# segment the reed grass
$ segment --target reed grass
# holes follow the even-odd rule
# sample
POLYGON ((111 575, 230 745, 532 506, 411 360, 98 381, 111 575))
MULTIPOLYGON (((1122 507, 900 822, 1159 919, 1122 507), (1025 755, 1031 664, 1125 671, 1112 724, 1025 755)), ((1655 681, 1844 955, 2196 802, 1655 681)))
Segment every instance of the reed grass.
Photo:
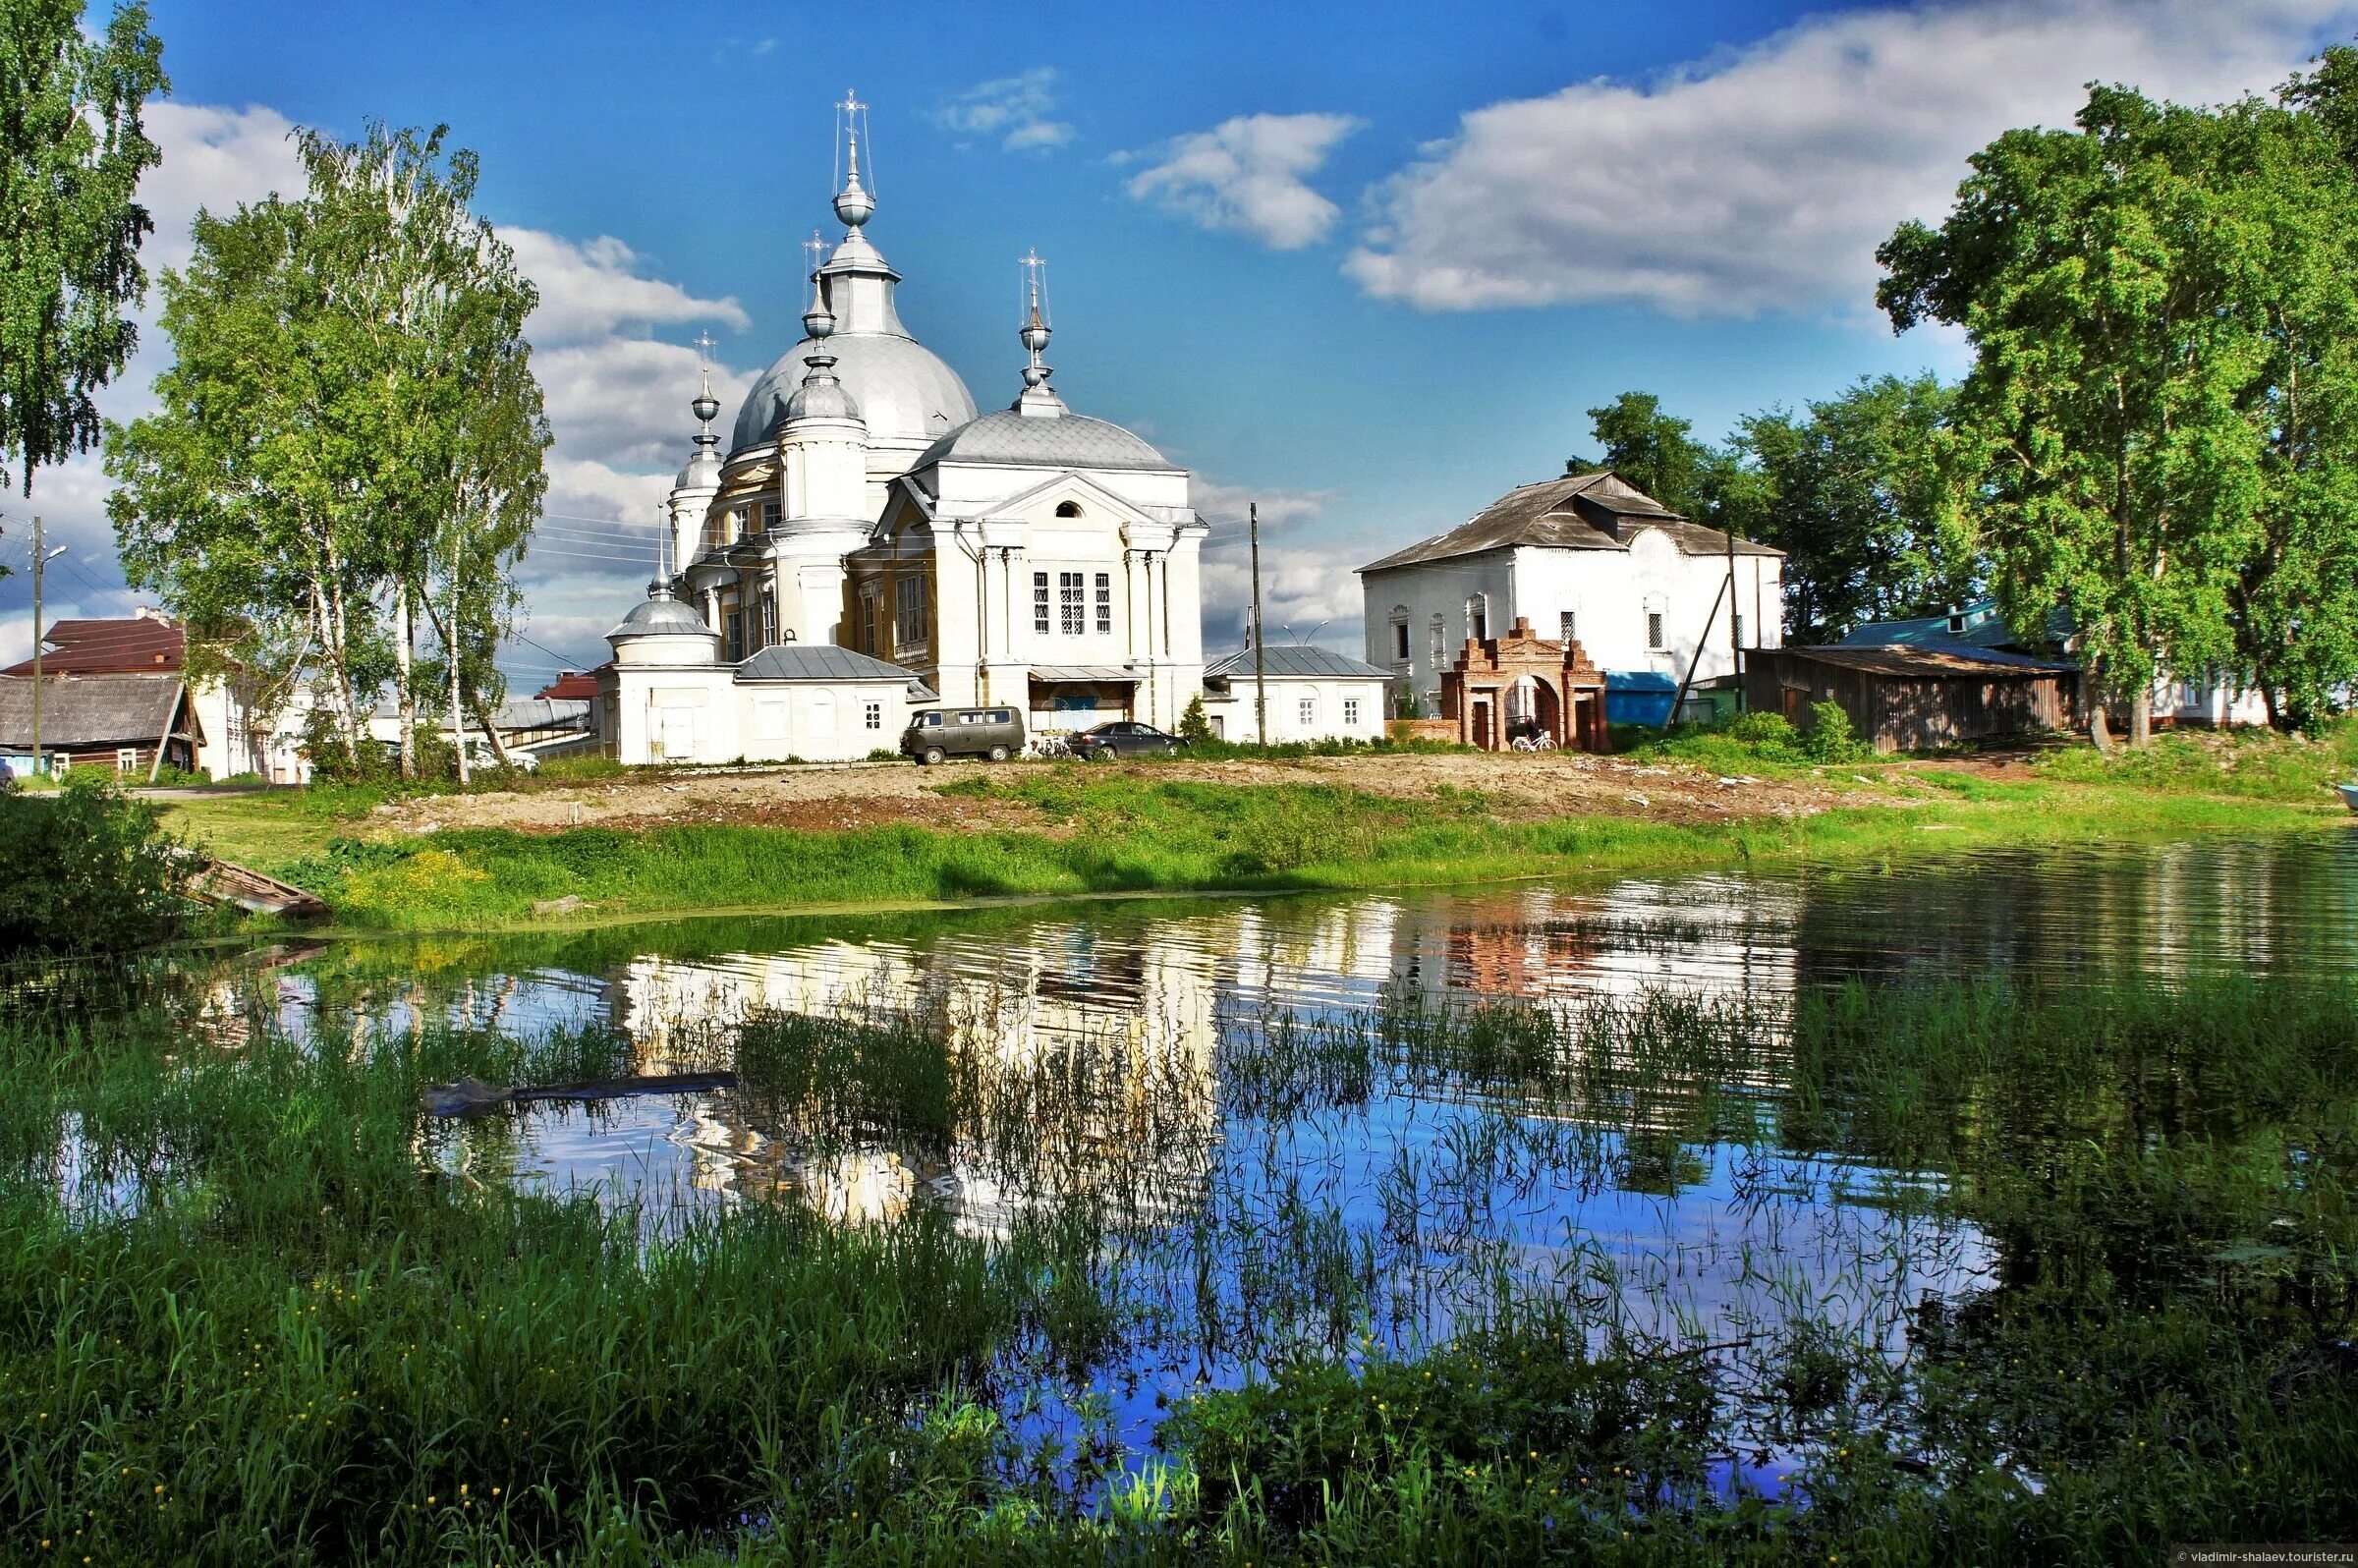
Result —
POLYGON ((1983 846, 2313 829, 2332 820, 2321 809, 2117 788, 2025 784, 1928 790, 1920 805, 1848 808, 1810 815, 1682 823, 1645 815, 1538 817, 1498 810, 1475 793, 1411 802, 1324 785, 1230 786, 1157 780, 1152 769, 1107 776, 1075 764, 959 786, 1004 795, 1040 812, 1053 830, 946 833, 904 824, 827 833, 730 825, 687 825, 639 833, 593 827, 544 834, 475 828, 399 841, 341 839, 280 868, 283 874, 322 895, 346 924, 378 929, 467 929, 533 924, 534 905, 573 897, 600 917, 710 909, 807 909, 970 902, 1003 897, 1198 891, 1388 888, 1577 873, 1819 859, 1876 860, 1983 846))
POLYGON ((993 1175, 1002 1199, 988 1225, 927 1204, 860 1223, 792 1198, 722 1205, 647 1193, 533 1193, 504 1178, 523 1121, 421 1127, 419 1086, 463 1074, 521 1083, 610 1076, 633 1065, 632 1040, 604 1026, 513 1035, 465 1026, 419 980, 349 974, 299 1036, 230 975, 148 972, 101 1006, 98 979, 12 993, 0 1025, 0 1477, 12 1557, 94 1562, 2141 1561, 2184 1540, 2337 1540, 2358 1526, 2358 1357, 2349 1350, 2358 1258, 2358 999, 2347 980, 2275 975, 2187 984, 1983 982, 1806 990, 1793 1004, 1657 993, 1582 1005, 1446 1004, 1398 990, 1371 1009, 1226 1021, 1210 1064, 1125 1036, 1019 1053, 958 1007, 756 1019, 677 1036, 677 1062, 738 1069, 736 1115, 808 1164, 878 1147, 993 1175), (1776 1306, 1718 1343, 1647 1299, 1648 1282, 1578 1248, 1541 1274, 1510 1211, 1568 1189, 1628 1192, 1734 1157, 1752 1276, 1776 1306), (1881 1302, 1889 1334, 1778 1281, 1812 1250, 1837 1249, 1833 1291, 1883 1297, 1891 1234, 1868 1224, 1782 1235, 1783 1217, 1876 1211, 1981 1239, 1990 1266, 1970 1289, 1881 1302), (1176 1384, 1152 1453, 1122 1455, 1096 1405, 1140 1367, 1195 1360, 1230 1370, 1206 1386, 1176 1384), (1913 1194, 1824 1188, 1788 1204, 1769 1189, 1815 1167, 1852 1184, 1866 1167, 1926 1179, 1913 1194), (1324 1148, 1387 1149, 1367 1184, 1337 1187, 1324 1148), (1429 1342, 1384 1327, 1404 1302, 1447 1302, 1429 1342), (1081 1436, 1026 1424, 1042 1399, 1082 1403, 1081 1436), (1781 1491, 1754 1485, 1749 1453, 1773 1448, 1792 1466, 1781 1491), (389 987, 417 1022, 391 1027, 389 987))

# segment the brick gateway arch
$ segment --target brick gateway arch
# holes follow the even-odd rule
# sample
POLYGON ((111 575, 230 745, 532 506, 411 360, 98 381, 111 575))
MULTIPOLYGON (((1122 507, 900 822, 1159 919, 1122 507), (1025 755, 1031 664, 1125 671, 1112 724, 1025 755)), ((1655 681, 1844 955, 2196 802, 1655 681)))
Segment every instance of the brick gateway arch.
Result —
POLYGON ((1605 676, 1590 660, 1577 640, 1561 643, 1536 638, 1527 618, 1518 616, 1508 634, 1495 639, 1468 639, 1452 668, 1442 673, 1441 701, 1443 721, 1461 743, 1491 751, 1507 750, 1510 743, 1506 733, 1508 694, 1525 679, 1533 683, 1537 727, 1559 747, 1602 754, 1611 750, 1605 720, 1605 676))

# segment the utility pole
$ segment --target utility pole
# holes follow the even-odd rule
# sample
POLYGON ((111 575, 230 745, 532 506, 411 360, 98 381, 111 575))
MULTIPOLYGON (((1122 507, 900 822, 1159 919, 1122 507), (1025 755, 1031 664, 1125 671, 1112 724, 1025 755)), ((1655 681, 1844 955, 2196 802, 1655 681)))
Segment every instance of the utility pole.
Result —
POLYGON ((1740 715, 1744 710, 1745 700, 1738 603, 1735 539, 1731 526, 1723 530, 1726 545, 1726 589, 1729 603, 1731 662, 1735 709, 1740 715))
POLYGON ((37 514, 33 519, 32 556, 33 646, 32 662, 31 734, 32 768, 36 777, 41 773, 41 704, 43 684, 41 667, 43 576, 46 562, 66 552, 63 545, 52 551, 44 551, 43 521, 37 514))
POLYGON ((1267 747, 1265 680, 1258 537, 1258 504, 1249 502, 1252 579, 1252 630, 1256 676, 1256 711, 1259 745, 1267 747))

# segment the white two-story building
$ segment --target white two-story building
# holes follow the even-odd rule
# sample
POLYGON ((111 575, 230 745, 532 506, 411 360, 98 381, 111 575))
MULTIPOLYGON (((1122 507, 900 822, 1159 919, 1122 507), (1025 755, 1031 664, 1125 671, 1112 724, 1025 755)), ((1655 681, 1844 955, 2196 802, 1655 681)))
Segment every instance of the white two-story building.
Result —
POLYGON ((1579 642, 1614 687, 1660 689, 1689 675, 1700 685, 1734 674, 1733 646, 1780 646, 1782 551, 1740 539, 1732 541, 1734 603, 1728 603, 1731 541, 1727 535, 1673 513, 1607 471, 1520 485, 1465 523, 1362 567, 1367 660, 1393 673, 1395 695, 1420 716, 1436 712, 1441 677, 1468 640, 1494 637, 1524 617, 1540 637, 1579 642))

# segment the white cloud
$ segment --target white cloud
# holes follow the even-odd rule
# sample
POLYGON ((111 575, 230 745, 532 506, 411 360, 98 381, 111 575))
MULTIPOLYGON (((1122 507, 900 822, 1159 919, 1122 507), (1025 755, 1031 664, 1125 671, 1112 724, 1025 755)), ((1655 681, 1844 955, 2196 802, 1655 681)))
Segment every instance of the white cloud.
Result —
POLYGON ((1150 155, 1157 160, 1131 177, 1126 187, 1132 197, 1156 200, 1208 228, 1244 232, 1279 250, 1298 249, 1325 238, 1339 215, 1337 205, 1307 183, 1325 163, 1334 146, 1363 124, 1352 116, 1326 113, 1263 114, 1233 117, 1212 129, 1178 137, 1150 155))
POLYGON ((1331 490, 1287 490, 1224 484, 1199 477, 1192 482, 1192 502, 1210 528, 1202 558, 1203 622, 1207 656, 1241 647, 1251 600, 1252 563, 1247 523, 1247 504, 1258 502, 1262 524, 1261 567, 1264 622, 1272 642, 1284 640, 1289 626, 1295 636, 1355 653, 1362 644, 1360 588, 1350 568, 1381 551, 1359 555, 1360 539, 1305 539, 1339 493, 1331 490))
POLYGON ((1072 124, 1050 118, 1055 105, 1056 70, 1040 66, 1012 77, 982 83, 955 96, 934 111, 935 122, 958 137, 972 140, 996 140, 1004 151, 1045 151, 1070 143, 1076 134, 1072 124))
POLYGON ((1641 85, 1597 80, 1540 98, 1506 101, 1463 115, 1458 132, 1376 191, 1376 223, 1345 267, 1369 293, 1432 309, 1629 301, 1688 317, 1869 306, 1876 246, 1906 218, 1936 220, 1946 210, 1969 154, 2014 125, 2068 125, 2090 81, 2123 82, 2176 101, 2218 101, 2274 85, 2330 31, 2358 16, 2348 0, 1971 0, 1842 13, 1808 19, 1753 46, 1711 58, 1641 85))
POLYGON ((702 300, 674 283, 640 275, 641 260, 623 241, 606 236, 580 243, 531 229, 502 228, 499 236, 514 250, 519 266, 539 288, 540 300, 526 328, 536 348, 601 338, 618 332, 641 331, 652 325, 718 320, 741 330, 749 317, 733 298, 702 300))

